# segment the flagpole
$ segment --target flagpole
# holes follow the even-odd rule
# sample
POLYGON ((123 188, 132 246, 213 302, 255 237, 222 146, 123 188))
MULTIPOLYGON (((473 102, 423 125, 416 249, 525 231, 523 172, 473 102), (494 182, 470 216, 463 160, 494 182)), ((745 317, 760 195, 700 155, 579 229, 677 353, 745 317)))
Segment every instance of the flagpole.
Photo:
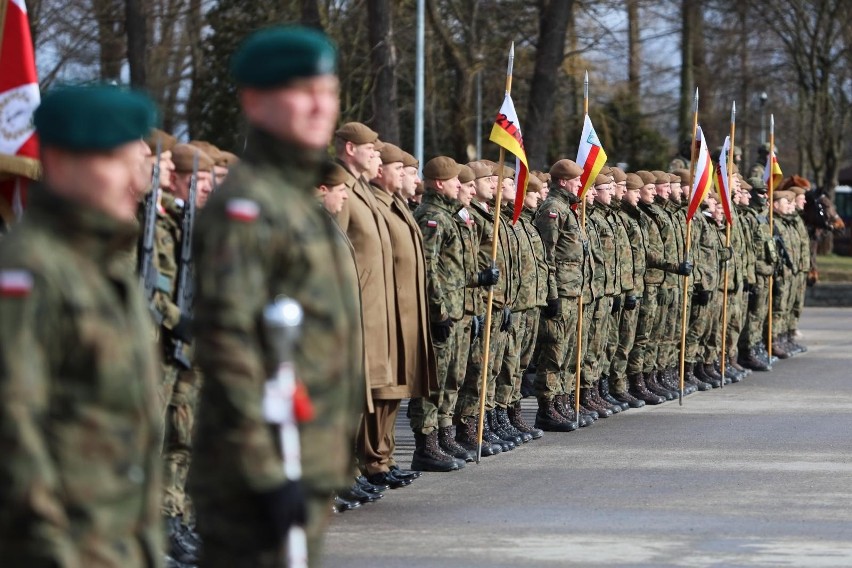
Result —
MULTIPOLYGON (((481 373, 479 411, 477 433, 477 452, 476 463, 479 464, 481 460, 484 427, 487 381, 489 375, 491 327, 494 287, 489 285, 484 326, 482 375, 481 373)), ((496 266, 497 250, 499 243, 500 213, 502 198, 502 187, 504 176, 505 149, 500 146, 498 163, 500 167, 498 174, 498 181, 495 198, 493 238, 491 253, 492 266, 496 266)), ((507 71, 505 92, 507 96, 511 94, 514 54, 514 42, 511 43, 507 71)))
MULTIPOLYGON (((682 301, 681 335, 680 340, 679 375, 679 405, 683 406, 683 399, 685 380, 685 355, 687 324, 688 286, 690 276, 686 275, 683 280, 682 301)), ((697 132, 699 95, 698 88, 696 88, 694 99, 693 125, 691 146, 690 169, 690 176, 688 186, 685 192, 687 207, 689 207, 696 166, 696 157, 695 140, 697 132)), ((688 262, 691 246, 691 218, 687 217, 686 222, 685 251, 684 262, 688 262)))
MULTIPOLYGON (((583 297, 582 286, 578 298, 577 346, 577 352, 575 364, 575 399, 574 403, 575 417, 579 424, 580 418, 580 399, 582 356, 582 352, 583 338, 582 334, 584 314, 583 297)), ((589 85, 588 72, 586 69, 584 77, 584 95, 583 99, 584 111, 584 117, 588 116, 589 102, 589 85)), ((585 234, 586 224, 586 200, 582 196, 580 205, 581 213, 581 225, 582 227, 581 236, 585 234)))
MULTIPOLYGON (((727 348, 726 344, 727 336, 728 283, 729 279, 729 265, 731 258, 725 261, 723 296, 721 354, 720 369, 722 378, 721 385, 724 388, 727 357, 727 348)), ((733 166, 733 156, 735 145, 735 125, 736 107, 735 102, 732 105, 730 135, 730 144, 728 149, 727 162, 727 189, 724 196, 725 200, 731 201, 731 191, 733 174, 732 170, 733 166)), ((733 220, 733 211, 731 211, 731 220, 726 219, 726 250, 730 250, 731 242, 731 227, 733 220)))
MULTIPOLYGON (((768 194, 769 226, 770 238, 774 238, 774 217, 773 213, 774 187, 774 169, 775 165, 774 160, 774 114, 770 114, 770 128, 769 151, 768 194)), ((774 274, 770 274, 768 281, 769 292, 768 297, 768 303, 767 349, 768 359, 771 366, 773 342, 773 296, 774 274)))

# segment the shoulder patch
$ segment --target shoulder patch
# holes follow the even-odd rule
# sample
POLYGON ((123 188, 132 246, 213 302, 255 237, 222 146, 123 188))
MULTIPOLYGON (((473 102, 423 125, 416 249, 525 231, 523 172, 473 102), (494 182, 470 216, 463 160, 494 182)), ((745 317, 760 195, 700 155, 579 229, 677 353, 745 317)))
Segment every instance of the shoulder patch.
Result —
POLYGON ((434 220, 427 220, 427 224, 426 222, 427 227, 432 228, 437 228, 438 226, 438 222, 434 220))
POLYGON ((550 210, 548 213, 549 218, 554 219, 558 217, 558 213, 555 211, 550 210))
POLYGON ((33 280, 32 275, 29 271, 23 270, 4 270, 0 272, 0 297, 24 297, 29 295, 33 287, 33 280))
POLYGON ((260 207, 255 201, 247 199, 240 199, 238 198, 229 200, 226 205, 226 213, 229 218, 236 221, 245 222, 253 222, 259 217, 260 211, 260 207))

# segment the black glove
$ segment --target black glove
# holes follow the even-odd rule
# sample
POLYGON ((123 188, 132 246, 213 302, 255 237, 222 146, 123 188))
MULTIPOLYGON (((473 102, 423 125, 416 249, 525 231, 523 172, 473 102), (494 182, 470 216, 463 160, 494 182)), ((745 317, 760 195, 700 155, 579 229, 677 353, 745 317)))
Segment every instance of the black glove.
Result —
POLYGON ((758 291, 756 287, 752 286, 748 295, 748 310, 752 312, 756 311, 758 307, 758 291))
POLYGON ((684 276, 687 276, 691 274, 693 270, 693 264, 688 261, 683 261, 678 265, 677 270, 677 274, 684 276))
POLYGON ((637 297, 633 295, 629 295, 625 297, 624 305, 624 309, 630 311, 634 310, 637 307, 638 303, 637 297))
POLYGON ((702 290, 694 292, 693 297, 693 304, 700 306, 707 306, 711 298, 711 292, 707 290, 702 290))
POLYGON ((743 283, 743 284, 743 291, 747 293, 751 292, 752 286, 750 283, 746 282, 743 283))
POLYGON ((305 491, 299 481, 289 481, 275 489, 258 495, 261 510, 267 514, 267 523, 275 540, 285 540, 291 526, 298 525, 304 526, 306 522, 306 506, 305 491))
POLYGON ((172 337, 185 343, 189 343, 193 340, 192 325, 192 321, 191 317, 185 314, 181 314, 179 321, 171 330, 172 337))
POLYGON ((511 310, 508 306, 504 306, 503 310, 501 326, 500 327, 500 331, 508 331, 512 324, 512 314, 511 310))
POLYGON ((726 262, 733 258, 733 248, 729 246, 728 247, 724 247, 721 252, 721 261, 726 262))
POLYGON ((481 271, 478 273, 477 280, 479 286, 491 286, 497 284, 499 277, 500 272, 498 268, 493 267, 481 271))
POLYGON ((547 300, 547 305, 542 312, 546 319, 555 319, 561 316, 561 304, 559 298, 547 300))
POLYGON ((613 299, 611 314, 616 314, 619 310, 620 309, 622 304, 622 300, 620 295, 616 295, 613 299))
POLYGON ((480 316, 472 316, 472 322, 471 341, 473 341, 480 337, 484 323, 484 316, 481 321, 480 316))
POLYGON ((453 324, 452 320, 448 318, 448 319, 435 323, 431 324, 431 331, 433 342, 439 343, 443 343, 447 341, 450 335, 453 324))

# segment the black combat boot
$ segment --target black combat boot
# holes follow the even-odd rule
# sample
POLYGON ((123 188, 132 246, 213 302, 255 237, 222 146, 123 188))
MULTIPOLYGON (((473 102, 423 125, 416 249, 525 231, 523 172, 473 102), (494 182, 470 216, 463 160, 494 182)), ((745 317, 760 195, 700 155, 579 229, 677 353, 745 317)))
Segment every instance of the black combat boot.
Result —
POLYGON ((644 381, 644 377, 642 373, 636 373, 638 374, 628 375, 629 393, 633 396, 649 405, 657 405, 663 403, 666 399, 650 391, 647 387, 644 381))
MULTIPOLYGON (((684 365, 684 395, 687 396, 692 394, 698 391, 697 383, 694 381, 695 377, 690 375, 687 369, 686 365, 684 365)), ((679 391, 680 387, 680 378, 679 367, 670 367, 669 370, 671 381, 676 391, 679 391)))
MULTIPOLYGON (((456 432, 456 442, 475 456, 478 450, 478 443, 477 432, 478 422, 477 418, 471 418, 467 423, 461 422, 457 425, 456 432)), ((502 452, 502 447, 496 444, 492 444, 483 437, 481 456, 488 457, 498 454, 502 452)))
POLYGON ((694 372, 697 378, 701 381, 707 384, 710 384, 712 388, 717 388, 721 387, 721 381, 715 377, 707 373, 707 368, 704 363, 699 361, 695 363, 694 368, 694 372))
POLYGON ((181 516, 170 516, 165 519, 168 542, 168 552, 169 556, 181 564, 190 565, 194 565, 198 563, 199 550, 196 545, 191 539, 187 537, 185 526, 183 525, 181 516))
POLYGON ((424 434, 415 432, 415 448, 412 459, 411 465, 411 469, 421 471, 446 472, 458 470, 460 467, 458 461, 451 456, 443 452, 438 445, 438 432, 434 431, 429 434, 424 434))
POLYGON ((594 416, 586 414, 581 406, 581 412, 578 418, 575 411, 575 399, 572 392, 571 395, 565 394, 554 396, 554 406, 556 410, 566 418, 569 422, 577 422, 579 427, 584 427, 593 423, 597 416, 596 412, 594 416))
POLYGON ((617 402, 611 403, 600 395, 600 384, 595 384, 589 390, 590 397, 596 402, 598 406, 602 407, 611 411, 613 415, 622 412, 621 404, 617 402))
POLYGON ((803 353, 807 351, 807 347, 795 341, 795 331, 791 331, 786 334, 788 344, 792 347, 796 354, 803 353))
POLYGON ((610 417, 614 414, 609 408, 602 405, 595 399, 593 395, 594 387, 581 387, 580 396, 580 401, 581 407, 597 412, 601 419, 610 417))
POLYGON ((772 355, 780 359, 787 359, 791 357, 791 354, 785 349, 781 343, 780 336, 775 336, 772 341, 772 355))
POLYGON ((626 404, 631 408, 640 408, 645 406, 645 401, 637 398, 632 395, 628 392, 622 393, 616 393, 612 395, 614 399, 626 404))
POLYGON ((543 431, 562 432, 570 432, 575 430, 579 427, 578 423, 569 421, 560 413, 555 409, 555 400, 541 397, 538 400, 539 407, 536 415, 535 426, 543 431))
POLYGON ((739 362, 741 366, 754 371, 768 371, 769 367, 766 361, 762 357, 759 350, 759 346, 755 345, 750 346, 745 354, 740 353, 739 362))
POLYGON ((498 407, 495 411, 497 416, 498 422, 505 431, 515 436, 516 439, 520 437, 522 443, 526 443, 534 439, 530 433, 522 431, 514 426, 509 417, 509 407, 503 408, 498 407))
POLYGON ((712 390, 713 387, 712 384, 705 382, 700 378, 696 375, 695 370, 696 366, 695 363, 685 363, 685 369, 687 380, 689 380, 697 387, 699 391, 707 391, 712 390))
POLYGON ((454 428, 451 426, 439 428, 438 434, 439 448, 445 453, 455 458, 463 460, 466 462, 471 462, 475 460, 476 456, 475 452, 466 449, 455 441, 454 428))
POLYGON ((503 452, 511 451, 515 448, 515 444, 511 441, 502 438, 494 431, 491 417, 494 411, 486 411, 486 415, 483 424, 483 439, 488 439, 489 442, 499 444, 503 452))
POLYGON ((673 392, 660 385, 657 379, 657 370, 652 371, 647 373, 643 373, 643 375, 647 389, 669 401, 677 399, 677 395, 673 392))
MULTIPOLYGON (((738 381, 734 381, 735 373, 733 373, 730 367, 726 365, 724 376, 725 385, 733 383, 738 381)), ((720 360, 717 359, 713 365, 715 370, 718 375, 722 376, 722 372, 720 360)))
POLYGON ((712 378, 717 381, 721 384, 723 379, 721 375, 713 363, 704 363, 703 368, 704 374, 708 377, 712 378))
MULTIPOLYGON (((340 513, 361 507, 361 503, 356 500, 349 500, 342 497, 338 495, 335 495, 333 501, 333 511, 336 513, 340 513)), ((195 563, 192 564, 194 567, 195 563)))
POLYGON ((507 413, 510 423, 520 432, 529 434, 532 440, 538 439, 543 436, 543 430, 529 426, 525 421, 522 415, 520 401, 514 405, 507 408, 507 413))
POLYGON ((514 433, 507 429, 500 419, 499 410, 500 407, 496 407, 487 413, 487 418, 490 422, 489 426, 494 433, 500 438, 512 444, 516 447, 520 446, 524 442, 520 436, 515 436, 514 433))
POLYGON ((627 411, 630 407, 629 403, 618 400, 611 395, 610 388, 609 379, 607 375, 601 375, 598 385, 600 397, 611 405, 618 405, 622 411, 627 411))
POLYGON ((732 357, 728 357, 727 361, 726 372, 730 372, 732 382, 736 383, 741 381, 745 378, 746 374, 744 369, 735 364, 732 357))

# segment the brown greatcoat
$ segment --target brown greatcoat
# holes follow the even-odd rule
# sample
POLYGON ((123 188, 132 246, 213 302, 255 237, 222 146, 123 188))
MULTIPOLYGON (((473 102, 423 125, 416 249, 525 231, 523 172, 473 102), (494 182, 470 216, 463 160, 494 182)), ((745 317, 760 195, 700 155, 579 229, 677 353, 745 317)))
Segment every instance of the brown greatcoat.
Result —
POLYGON ((387 222, 393 247, 394 282, 396 302, 397 349, 391 355, 398 383, 388 388, 373 389, 373 396, 378 399, 389 399, 427 396, 430 387, 437 388, 437 370, 430 337, 428 308, 426 302, 426 273, 422 234, 406 203, 374 185, 373 190, 379 205, 379 212, 387 222))
POLYGON ((393 282, 393 250, 387 223, 378 211, 378 203, 368 183, 361 178, 355 178, 347 168, 348 178, 346 184, 349 191, 349 199, 345 202, 344 209, 338 217, 338 222, 349 238, 355 253, 361 295, 365 338, 365 363, 368 392, 368 408, 372 408, 372 398, 384 398, 376 395, 382 390, 397 384, 391 355, 397 348, 396 315, 390 312, 396 307, 395 292, 393 282))

